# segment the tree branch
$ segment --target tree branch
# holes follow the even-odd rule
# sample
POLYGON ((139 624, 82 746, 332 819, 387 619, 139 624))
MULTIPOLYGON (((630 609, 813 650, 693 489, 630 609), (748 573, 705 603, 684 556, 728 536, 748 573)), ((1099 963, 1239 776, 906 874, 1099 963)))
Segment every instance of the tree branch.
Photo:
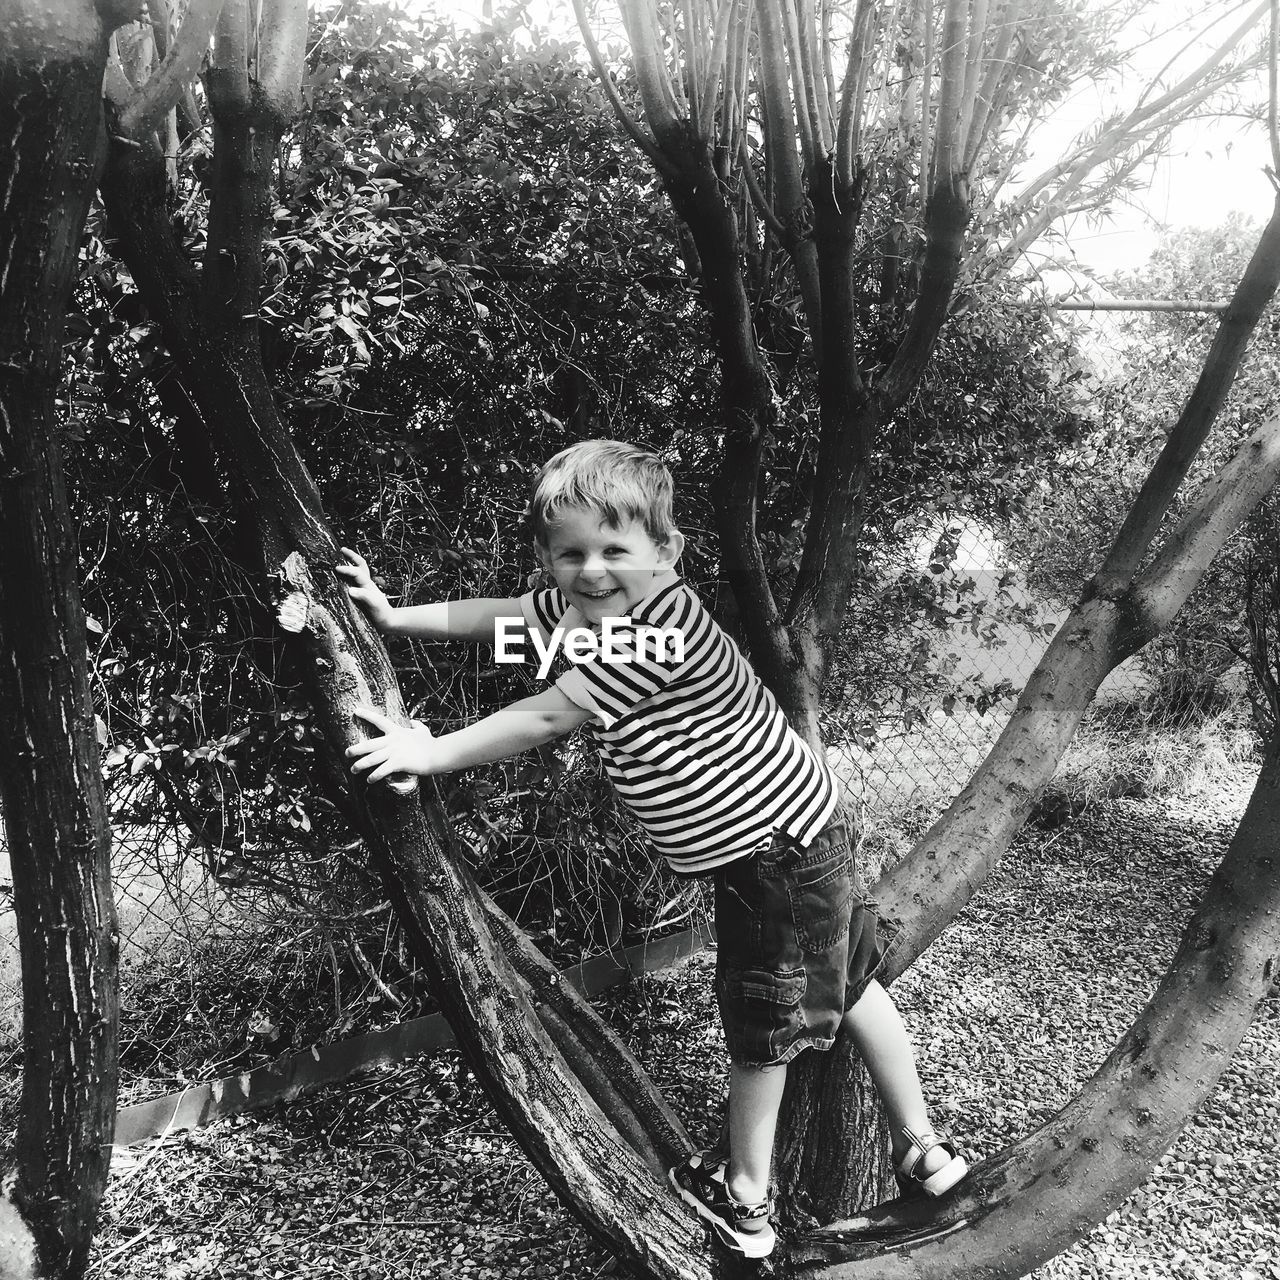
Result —
POLYGON ((900 1201, 846 1223, 836 1223, 799 1241, 790 1252, 788 1276, 810 1280, 939 1280, 961 1274, 1008 1280, 1028 1274, 1112 1210, 1140 1183, 1226 1068, 1272 982, 1274 958, 1280 947, 1280 879, 1273 854, 1280 837, 1280 761, 1273 753, 1265 761, 1240 826, 1183 935, 1178 951, 1154 995, 1087 1085, 1055 1118, 977 1167, 946 1202, 917 1211, 900 1201))
POLYGON ((1277 80, 1280 73, 1280 0, 1270 0, 1270 17, 1268 37, 1268 131, 1274 177, 1273 181, 1280 182, 1280 124, 1277 117, 1277 102, 1280 91, 1277 80))
MULTIPOLYGON (((965 79, 966 36, 964 0, 945 0, 941 62, 942 82, 936 121, 936 137, 930 183, 931 197, 941 184, 950 182, 953 174, 960 172, 959 144, 961 136, 961 117, 965 79)), ((926 66, 925 75, 931 74, 931 68, 926 66)))
POLYGON ((1017 59, 1010 59, 1010 53, 1022 19, 1020 0, 1004 0, 997 19, 999 27, 996 42, 982 87, 977 96, 977 103, 965 142, 963 165, 966 172, 970 172, 985 143, 991 126, 1001 115, 1017 69, 1017 59))
POLYGON ((789 90, 788 69, 778 0, 758 0, 756 14, 759 49, 759 70, 763 107, 766 154, 775 215, 787 231, 779 240, 795 265, 805 314, 815 346, 821 341, 822 323, 821 282, 814 245, 807 225, 810 214, 795 140, 802 112, 789 90))
POLYGON ((1151 635, 1165 629, 1186 597, 1185 581, 1197 582, 1209 562, 1271 490, 1280 474, 1280 415, 1253 432, 1227 464, 1205 484, 1150 566, 1133 581, 1132 596, 1133 608, 1151 635))
POLYGON ((120 116, 119 124, 122 133, 134 138, 158 126, 163 116, 178 104, 200 65, 221 12, 223 0, 190 0, 180 27, 159 66, 120 116))
POLYGON ((793 80, 797 91, 802 90, 818 150, 817 160, 826 161, 834 149, 830 99, 822 84, 820 59, 814 47, 815 23, 812 0, 797 0, 795 13, 797 26, 797 47, 799 55, 799 68, 793 71, 793 80), (796 70, 800 73, 797 79, 796 70))
POLYGON ((861 147, 864 100, 870 67, 876 12, 875 0, 859 0, 855 14, 837 120, 835 163, 836 181, 843 186, 852 188, 855 178, 854 169, 861 147))
POLYGON ((675 171, 674 166, 667 159, 656 140, 644 131, 631 115, 622 101, 590 27, 584 0, 573 0, 575 14, 596 75, 622 127, 663 176, 671 176, 675 171))
MULTIPOLYGON (((1107 157, 1142 135, 1167 126, 1174 114, 1182 113, 1231 80, 1237 72, 1227 71, 1216 77, 1212 75, 1267 12, 1270 0, 1263 0, 1224 42, 1193 71, 1159 97, 1144 105, 1139 105, 1122 118, 1107 125, 1093 143, 1083 145, 1031 183, 1019 195, 1018 205, 1031 206, 1045 190, 1066 174, 1069 182, 1076 175, 1093 170, 1107 157)), ((1258 59, 1247 59, 1244 66, 1257 65, 1258 59)))
POLYGON ((959 119, 958 138, 959 148, 963 156, 966 141, 972 130, 979 86, 983 77, 984 58, 983 53, 986 42, 989 5, 988 0, 971 0, 972 6, 970 14, 969 45, 966 61, 964 89, 959 119))
POLYGON ((1220 323, 1196 385, 1147 477, 1089 590, 1108 596, 1127 587, 1227 397, 1260 317, 1280 286, 1280 196, 1220 323))
POLYGON ((1005 852, 1042 787, 1049 781, 1105 675, 1156 635, 1181 608, 1228 537, 1274 485, 1280 472, 1280 417, 1256 431, 1204 489, 1168 539, 1157 561, 1118 596, 1084 598, 1062 624, 1026 685, 999 739, 964 789, 906 857, 872 890, 886 919, 905 928, 890 963, 890 978, 902 973, 953 919, 1005 852))
POLYGON ((922 213, 927 207, 930 182, 928 177, 932 171, 934 142, 931 135, 932 115, 932 72, 934 52, 933 0, 920 0, 923 10, 924 56, 921 76, 920 99, 921 113, 919 183, 919 206, 922 213))
POLYGON ((250 103, 248 0, 225 0, 218 15, 206 87, 210 108, 214 112, 221 110, 228 113, 247 109, 250 103))
MULTIPOLYGON (((729 34, 731 25, 738 12, 741 0, 722 0, 717 13, 712 47, 709 55, 704 81, 699 90, 701 106, 697 119, 697 136, 710 139, 712 135, 717 97, 729 50, 729 34)), ((725 112, 729 111, 729 104, 726 99, 725 112)), ((726 91, 731 87, 726 78, 726 91)))
POLYGON ((741 171, 753 204, 768 228, 778 239, 781 243, 785 243, 789 233, 775 212, 765 192, 761 189, 755 176, 748 148, 749 144, 745 129, 740 136, 741 171))
MULTIPOLYGON (((553 1044, 511 966, 492 936, 462 852, 451 837, 439 807, 399 798, 381 788, 355 788, 351 795, 369 835, 368 848, 425 972, 469 1060, 504 1120, 548 1182, 595 1235, 644 1275, 709 1280, 696 1229, 643 1159, 620 1136, 553 1044)), ((295 643, 335 771, 359 729, 350 712, 359 701, 403 714, 399 693, 381 642, 350 604, 331 570, 336 550, 312 481, 275 408, 270 387, 238 334, 231 337, 188 307, 174 315, 172 297, 187 292, 168 278, 153 245, 166 243, 160 158, 136 149, 117 149, 121 165, 104 194, 111 217, 123 224, 128 264, 215 436, 216 446, 240 494, 251 502, 264 562, 273 566, 281 590, 302 592, 308 599, 307 622, 295 643), (146 223, 132 217, 139 195, 146 195, 146 223)), ((660 1136, 661 1131, 642 1121, 636 1131, 660 1136)))
MULTIPOLYGON (((680 133, 681 115, 663 53, 662 40, 652 0, 620 0, 620 6, 632 48, 634 68, 645 112, 654 135, 661 142, 680 133)), ((585 18, 579 17, 579 26, 586 30, 585 18)), ((582 0, 574 0, 576 11, 582 7, 582 0)))
POLYGON ((257 30, 256 53, 256 80, 258 88, 286 124, 291 119, 299 104, 306 43, 307 19, 307 0, 261 0, 257 30))

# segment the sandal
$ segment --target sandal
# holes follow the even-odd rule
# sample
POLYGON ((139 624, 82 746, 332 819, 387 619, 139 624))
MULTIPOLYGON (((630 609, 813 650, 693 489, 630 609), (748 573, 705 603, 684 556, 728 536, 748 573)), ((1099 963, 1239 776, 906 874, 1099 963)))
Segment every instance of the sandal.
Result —
POLYGON ((968 1173, 968 1164, 948 1137, 931 1132, 920 1135, 905 1127, 900 1131, 910 1141, 906 1153, 895 1169, 899 1186, 905 1198, 912 1198, 922 1193, 932 1197, 940 1196, 955 1186, 968 1173), (922 1172, 925 1155, 936 1147, 942 1148, 950 1157, 947 1162, 929 1174, 922 1172))

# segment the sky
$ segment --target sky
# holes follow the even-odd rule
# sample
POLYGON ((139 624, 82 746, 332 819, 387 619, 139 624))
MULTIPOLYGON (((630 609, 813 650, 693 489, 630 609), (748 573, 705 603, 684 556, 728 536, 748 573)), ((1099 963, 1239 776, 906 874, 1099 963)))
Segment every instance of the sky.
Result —
MULTIPOLYGON (((1186 122, 1179 130, 1170 149, 1146 174, 1147 184, 1128 207, 1120 207, 1099 224, 1080 217, 1069 228, 1070 246, 1081 262, 1102 273, 1140 265, 1156 245, 1160 227, 1217 226, 1233 211, 1250 215, 1261 224, 1268 220, 1275 194, 1264 168, 1270 164, 1270 148, 1265 129, 1256 121, 1220 116, 1186 122)), ((1133 41, 1144 46, 1136 61, 1137 75, 1123 81, 1118 92, 1109 92, 1098 86, 1082 86, 1061 111, 1059 128, 1046 130, 1041 139, 1042 154, 1050 157, 1069 135, 1120 104, 1131 105, 1139 80, 1159 75, 1171 60, 1173 76, 1191 69, 1244 18, 1253 6, 1230 0, 1161 0, 1152 17, 1134 24, 1133 41)), ((1259 72, 1253 86, 1254 100, 1265 100, 1265 76, 1259 72)))

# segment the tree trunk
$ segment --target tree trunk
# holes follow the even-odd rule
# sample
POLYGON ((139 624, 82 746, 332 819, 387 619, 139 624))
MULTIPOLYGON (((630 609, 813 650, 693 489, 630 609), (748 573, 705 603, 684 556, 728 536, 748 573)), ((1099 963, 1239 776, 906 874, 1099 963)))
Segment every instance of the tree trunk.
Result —
POLYGON ((15 1167, 0 1186, 0 1270, 7 1276, 77 1277, 83 1273, 108 1169, 116 1099, 116 925, 110 878, 110 827, 105 807, 87 668, 87 637, 79 592, 77 550, 57 448, 54 394, 60 378, 62 325, 103 142, 100 94, 109 33, 121 15, 100 12, 84 0, 9 4, 0 20, 0 280, 0 578, 0 717, 11 742, 0 758, 0 797, 11 858, 23 982, 23 1082, 15 1167))
MULTIPOLYGON (((639 1069, 584 1003, 548 994, 549 977, 536 975, 528 939, 507 940, 534 987, 514 968, 488 926, 485 908, 433 794, 425 804, 356 782, 354 798, 373 862, 463 1051, 510 1130, 547 1181, 592 1234, 646 1276, 708 1276, 700 1232, 655 1173, 688 1145, 678 1123, 639 1069), (619 1078, 610 1082, 599 1068, 581 1081, 565 1059, 602 1056, 619 1078)), ((332 565, 339 559, 313 484, 277 413, 248 328, 219 315, 220 301, 232 295, 247 304, 240 285, 220 271, 201 280, 185 260, 163 207, 164 169, 158 153, 143 147, 113 147, 102 189, 116 244, 214 436, 214 443, 258 525, 269 593, 303 592, 308 601, 308 623, 295 643, 335 774, 349 780, 343 752, 362 734, 350 712, 361 702, 404 714, 383 644, 349 602, 332 565)), ((233 189, 213 193, 242 211, 217 222, 220 236, 235 236, 237 260, 261 251, 244 234, 256 201, 240 184, 266 181, 267 169, 243 163, 245 139, 222 133, 219 144, 236 147, 242 162, 218 169, 233 189)), ((248 125, 264 134, 270 126, 259 118, 248 125)), ((271 150, 260 136, 253 145, 271 150)))
POLYGON ((757 342, 751 308, 741 269, 742 246, 738 219, 717 176, 708 151, 693 139, 683 143, 684 166, 665 180, 673 205, 694 240, 700 260, 700 282, 721 364, 720 411, 724 442, 714 498, 722 561, 722 575, 731 587, 753 666, 776 697, 794 728, 811 743, 819 740, 816 672, 810 669, 810 657, 799 649, 783 622, 771 591, 757 532, 760 461, 776 412, 773 381, 757 342))
MULTIPOLYGON (((825 678, 826 662, 848 610, 862 532, 863 502, 871 453, 879 432, 915 391, 932 355, 956 285, 970 212, 967 184, 959 175, 948 181, 939 182, 930 196, 925 230, 926 243, 919 290, 909 321, 886 371, 872 387, 864 389, 856 368, 856 318, 851 276, 852 238, 856 228, 834 209, 827 208, 817 225, 827 228, 820 243, 828 255, 823 268, 836 281, 844 282, 838 310, 824 301, 824 344, 820 352, 821 436, 813 506, 806 529, 805 546, 786 618, 793 632, 805 637, 814 654, 816 685, 825 678)), ((815 194, 816 207, 831 203, 815 194)))

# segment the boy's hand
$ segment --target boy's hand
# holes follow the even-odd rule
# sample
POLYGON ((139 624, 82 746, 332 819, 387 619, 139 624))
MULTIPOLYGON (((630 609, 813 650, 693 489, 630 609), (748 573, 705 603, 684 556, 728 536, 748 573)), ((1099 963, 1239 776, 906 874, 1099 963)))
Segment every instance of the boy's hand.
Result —
POLYGON ((389 629, 393 620, 395 610, 382 590, 373 582, 367 561, 355 551, 342 547, 341 552, 346 562, 334 566, 336 572, 347 581, 347 596, 365 612, 373 626, 380 631, 389 629))
POLYGON ((405 726, 373 708, 362 706, 354 709, 353 715, 381 731, 382 735, 353 745, 347 749, 346 756, 355 760, 351 770, 356 775, 369 770, 367 779, 370 783, 385 780, 397 791, 406 793, 416 787, 416 777, 432 774, 434 760, 433 737, 428 728, 415 719, 410 726, 405 726))

